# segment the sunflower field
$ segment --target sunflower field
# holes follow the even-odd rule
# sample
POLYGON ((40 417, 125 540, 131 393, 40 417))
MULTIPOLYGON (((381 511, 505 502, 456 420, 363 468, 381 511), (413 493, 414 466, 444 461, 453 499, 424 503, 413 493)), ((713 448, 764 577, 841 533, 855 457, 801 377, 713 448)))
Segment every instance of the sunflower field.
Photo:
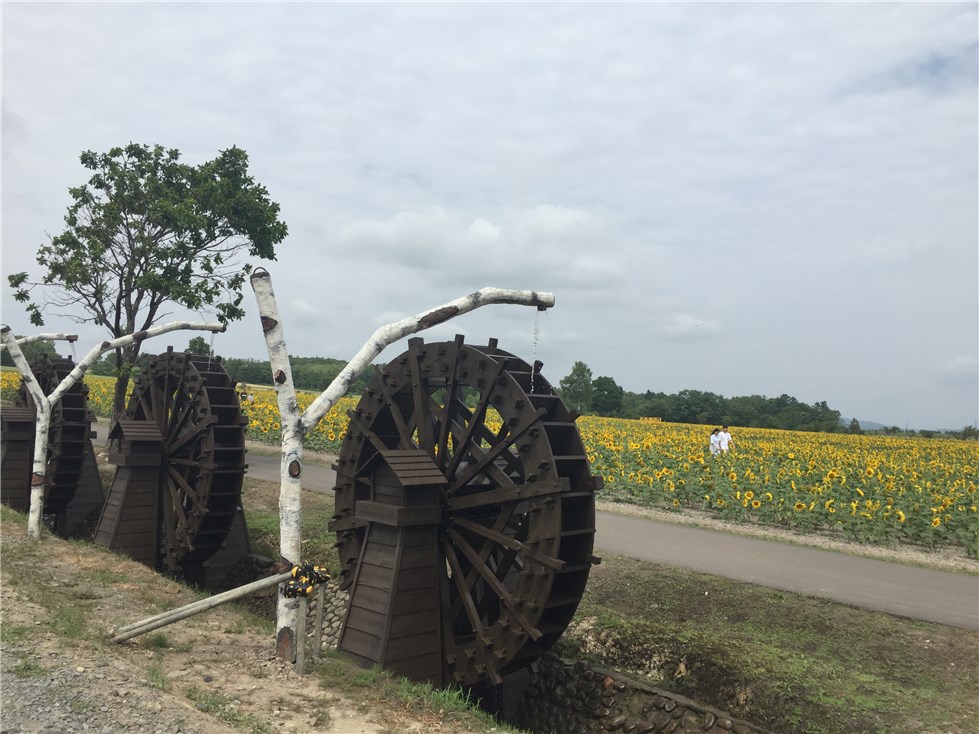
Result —
POLYGON ((709 426, 584 417, 578 421, 593 472, 604 477, 607 498, 679 510, 690 508, 707 511, 726 520, 758 523, 807 530, 834 530, 858 541, 876 543, 913 542, 933 546, 944 542, 962 546, 974 557, 979 557, 979 521, 977 487, 979 480, 979 443, 964 440, 802 432, 743 428, 734 430, 734 450, 714 458, 708 451, 709 426))
MULTIPOLYGON (((972 557, 979 557, 979 496, 979 443, 955 439, 819 433, 743 428, 734 428, 734 450, 715 458, 708 451, 709 426, 582 416, 578 423, 593 472, 604 478, 603 498, 682 511, 686 509, 704 510, 724 520, 780 526, 803 531, 834 531, 861 542, 890 544, 905 542, 928 545, 951 544, 965 548, 972 557)), ((279 414, 273 389, 253 389, 254 401, 243 406, 249 421, 246 433, 250 439, 277 445, 281 439, 279 414)), ((307 449, 337 453, 347 425, 346 411, 356 406, 356 398, 343 397, 306 438, 307 449)), ((87 375, 90 405, 101 416, 111 411, 113 379, 87 375)), ((11 399, 20 381, 17 372, 3 371, 1 385, 4 399, 11 399)), ((312 393, 299 393, 300 408, 305 409, 316 396, 312 393)))

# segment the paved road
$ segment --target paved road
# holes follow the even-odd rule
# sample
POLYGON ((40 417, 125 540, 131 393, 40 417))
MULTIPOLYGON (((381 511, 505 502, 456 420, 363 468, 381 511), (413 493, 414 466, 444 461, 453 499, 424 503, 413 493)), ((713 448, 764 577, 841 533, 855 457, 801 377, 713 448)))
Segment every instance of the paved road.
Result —
MULTIPOLYGON (((798 593, 802 593, 911 618, 940 623, 979 632, 979 577, 915 567, 800 546, 796 546, 694 527, 601 512, 597 515, 596 552, 618 554, 798 593)), ((250 452, 247 457, 249 476, 261 480, 277 482, 280 476, 279 458, 250 452)), ((335 473, 325 465, 309 462, 303 466, 303 485, 313 491, 330 491, 335 483, 335 473)), ((99 434, 104 435, 104 428, 100 423, 99 434)))
MULTIPOLYGON (((807 594, 906 617, 936 622, 979 632, 979 577, 914 567, 818 549, 779 543, 693 527, 600 512, 597 516, 596 548, 598 553, 618 554, 794 592, 807 594)), ((314 491, 330 491, 335 483, 335 473, 326 466, 308 462, 303 469, 304 486, 314 491)), ((248 453, 249 476, 265 481, 278 481, 280 476, 279 458, 248 453)))

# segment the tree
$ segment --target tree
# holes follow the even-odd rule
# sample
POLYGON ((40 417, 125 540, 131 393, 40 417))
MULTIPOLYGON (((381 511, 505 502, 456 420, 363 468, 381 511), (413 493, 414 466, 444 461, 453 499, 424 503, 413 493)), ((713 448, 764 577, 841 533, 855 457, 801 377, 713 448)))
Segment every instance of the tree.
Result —
POLYGON ((979 429, 972 425, 966 425, 959 434, 962 439, 971 440, 975 440, 979 439, 979 429))
POLYGON ((212 356, 212 348, 206 339, 197 335, 189 341, 187 351, 191 353, 206 356, 212 356))
MULTIPOLYGON (((99 324, 115 338, 147 329, 165 315, 160 309, 169 302, 195 311, 213 309, 221 323, 242 318, 242 286, 252 267, 238 259, 245 252, 252 257, 275 259, 275 247, 287 236, 287 225, 278 219, 279 205, 269 199, 267 191, 248 174, 248 155, 236 146, 223 151, 215 158, 197 166, 181 163, 179 150, 131 143, 102 153, 83 151, 79 160, 92 174, 87 184, 68 189, 72 201, 65 217, 65 230, 38 249, 37 262, 46 271, 41 281, 30 281, 25 271, 7 277, 18 301, 25 303, 32 323, 40 325, 49 308, 77 321, 99 324), (32 301, 32 290, 41 286, 44 297, 40 302, 32 301)), ((141 347, 141 339, 115 350, 116 381, 113 412, 122 414, 129 377, 141 347)))
POLYGON ((592 384, 592 392, 591 409, 600 416, 617 416, 621 413, 624 395, 624 389, 617 384, 613 378, 605 376, 596 377, 592 384))
POLYGON ((580 361, 575 361, 570 374, 560 380, 559 387, 561 396, 567 405, 580 413, 586 413, 591 409, 592 397, 592 371, 586 364, 580 361))
POLYGON ((860 423, 854 416, 851 420, 848 431, 851 434, 862 434, 863 432, 860 423))

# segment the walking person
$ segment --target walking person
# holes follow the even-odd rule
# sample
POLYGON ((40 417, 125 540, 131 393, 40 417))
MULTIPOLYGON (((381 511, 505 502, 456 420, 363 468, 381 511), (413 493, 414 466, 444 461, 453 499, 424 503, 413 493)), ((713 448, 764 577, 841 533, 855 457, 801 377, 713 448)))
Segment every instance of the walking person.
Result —
POLYGON ((734 442, 727 425, 724 425, 719 434, 719 445, 721 453, 726 453, 734 447, 734 442))
POLYGON ((721 450, 720 445, 720 428, 714 428, 709 439, 709 446, 710 454, 715 457, 718 456, 721 450))

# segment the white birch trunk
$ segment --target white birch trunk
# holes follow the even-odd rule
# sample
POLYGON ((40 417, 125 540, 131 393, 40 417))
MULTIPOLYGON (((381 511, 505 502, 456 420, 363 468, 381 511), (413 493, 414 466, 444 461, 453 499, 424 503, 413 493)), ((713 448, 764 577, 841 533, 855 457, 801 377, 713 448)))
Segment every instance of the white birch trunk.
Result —
MULTIPOLYGON (((281 437, 280 484, 279 508, 280 512, 280 557, 293 564, 301 563, 301 477, 304 433, 300 423, 300 415, 285 338, 269 273, 263 267, 254 271, 250 279, 255 295, 267 347, 280 416, 281 437)), ((280 585, 277 606, 277 649, 281 655, 294 660, 299 602, 297 598, 285 598, 280 585)))
POLYGON ((224 323, 172 322, 109 341, 105 341, 90 350, 86 355, 49 395, 45 396, 36 381, 19 345, 44 338, 63 338, 74 342, 73 335, 41 335, 16 339, 8 326, 4 325, 0 331, 0 338, 14 360, 35 403, 37 414, 31 484, 31 494, 28 521, 28 538, 40 539, 46 478, 48 446, 48 434, 53 407, 69 388, 83 377, 88 368, 104 353, 110 350, 177 330, 201 330, 221 333, 227 329, 224 323))
MULTIPOLYGON (((251 284, 255 293, 270 359, 280 413, 280 423, 282 432, 280 504, 280 556, 294 564, 301 563, 301 476, 304 435, 315 426, 347 391, 351 383, 386 347, 402 338, 483 306, 493 304, 512 304, 534 306, 543 310, 554 305, 555 299, 552 293, 486 288, 438 307, 379 328, 331 383, 300 416, 284 334, 269 274, 265 269, 259 268, 251 275, 251 284)), ((295 660, 299 604, 296 599, 286 599, 280 592, 277 610, 277 649, 282 657, 286 648, 283 639, 289 639, 288 658, 295 660)))
MULTIPOLYGON (((22 345, 38 341, 51 341, 64 340, 70 342, 74 342, 78 339, 77 335, 64 333, 54 333, 50 334, 41 334, 24 337, 16 338, 16 344, 22 345)), ((0 345, 0 351, 8 348, 5 342, 0 345)))

